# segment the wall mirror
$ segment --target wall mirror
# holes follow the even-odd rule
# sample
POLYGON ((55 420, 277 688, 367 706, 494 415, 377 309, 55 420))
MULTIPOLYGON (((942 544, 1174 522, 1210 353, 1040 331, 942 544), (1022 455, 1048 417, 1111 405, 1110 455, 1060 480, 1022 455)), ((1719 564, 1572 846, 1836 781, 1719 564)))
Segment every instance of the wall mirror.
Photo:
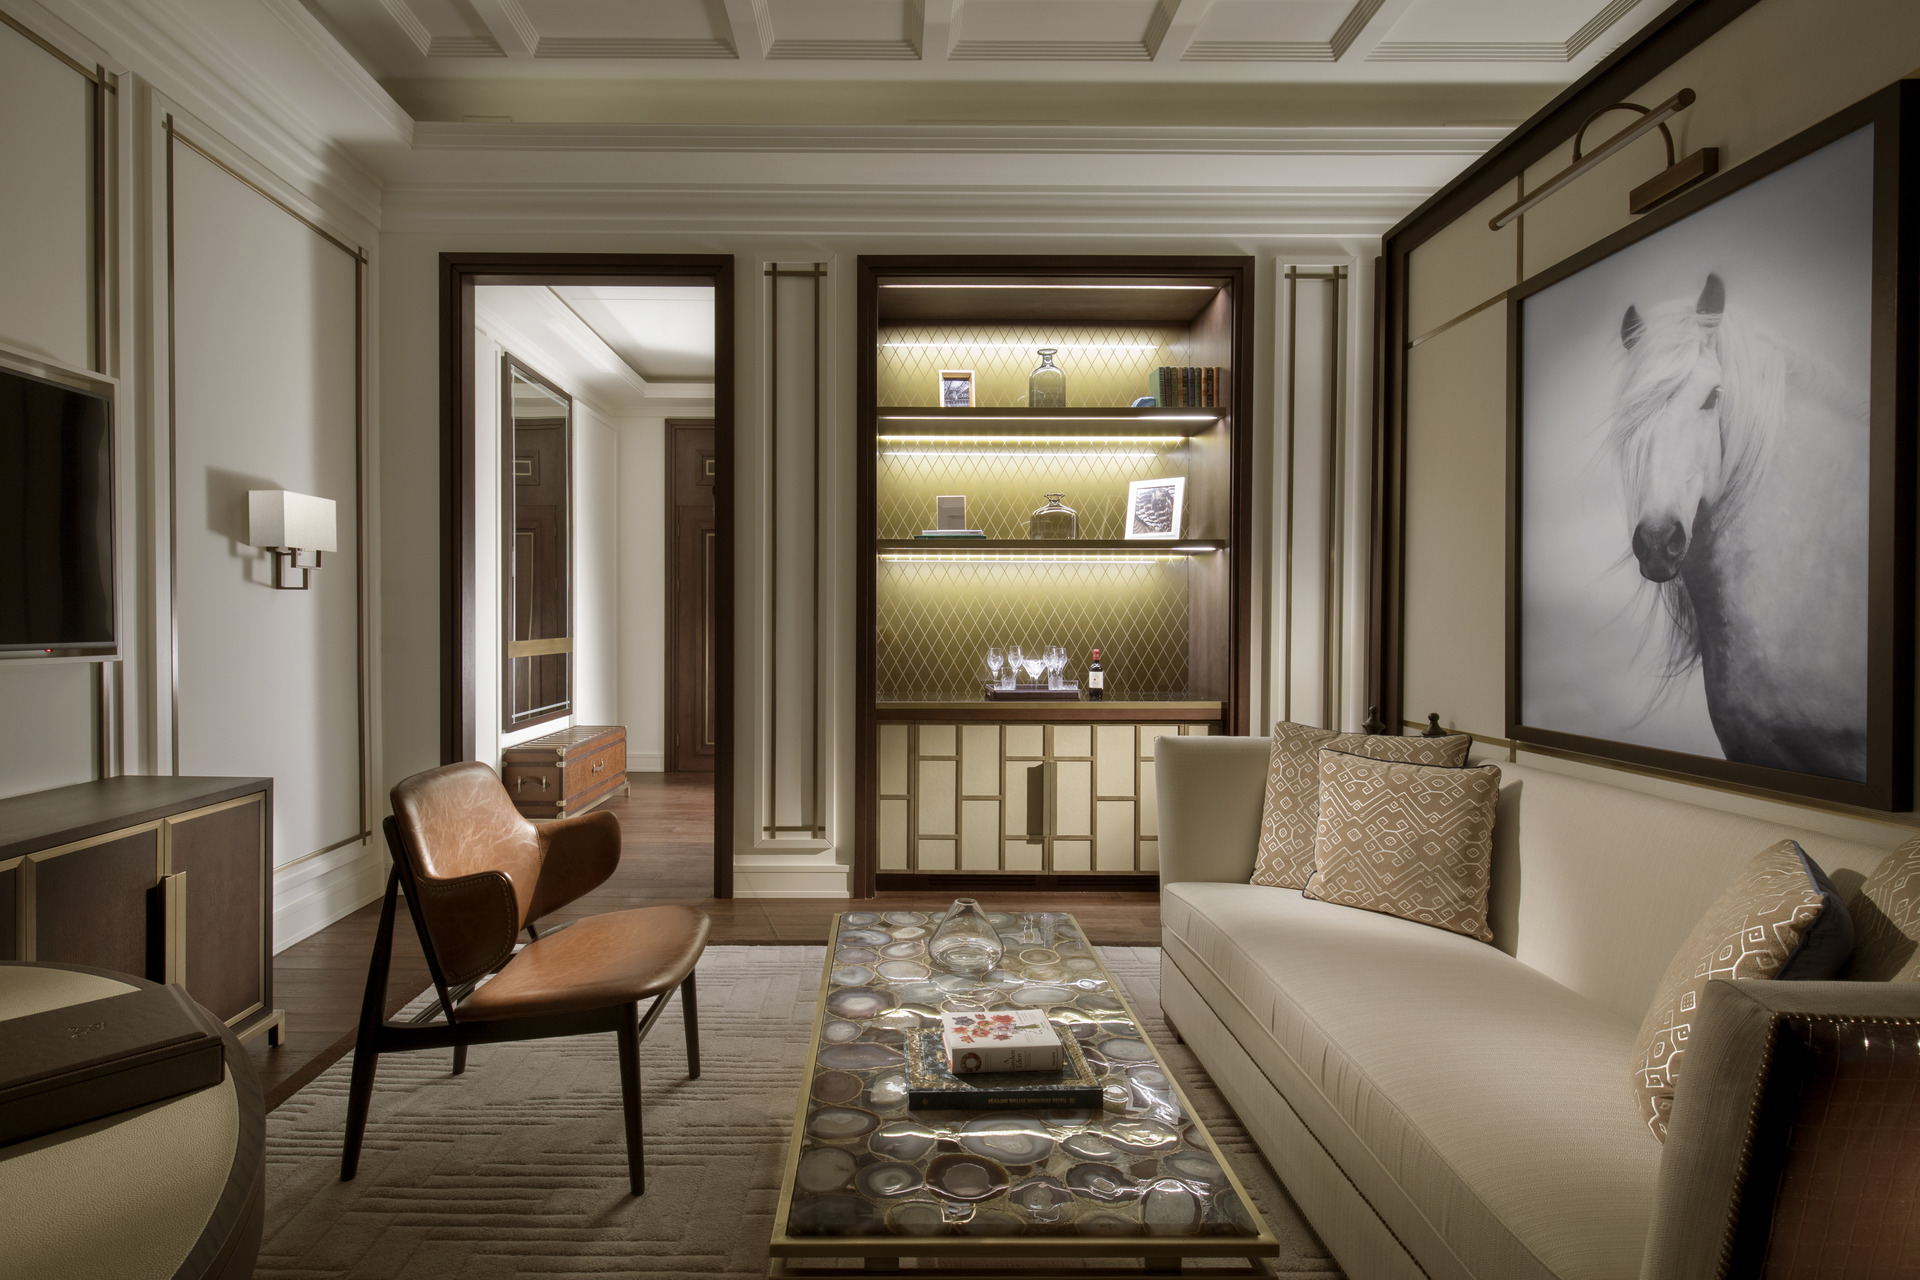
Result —
POLYGON ((571 398, 552 383, 511 356, 503 361, 502 414, 502 473, 503 728, 512 730, 567 716, 571 711, 572 638, 571 527, 571 398))

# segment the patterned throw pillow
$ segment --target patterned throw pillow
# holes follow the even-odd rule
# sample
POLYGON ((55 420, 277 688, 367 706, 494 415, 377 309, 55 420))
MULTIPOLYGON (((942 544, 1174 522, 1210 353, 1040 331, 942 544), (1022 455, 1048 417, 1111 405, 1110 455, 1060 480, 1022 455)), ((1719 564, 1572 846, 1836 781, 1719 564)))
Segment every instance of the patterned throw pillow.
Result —
POLYGON ((1500 771, 1496 766, 1440 767, 1397 761, 1379 761, 1326 749, 1320 753, 1315 870, 1303 893, 1307 897, 1387 914, 1492 942, 1487 916, 1493 826, 1498 802, 1500 771))
POLYGON ((1696 925, 1668 967, 1635 1042, 1633 1076, 1642 1114, 1654 1136, 1664 1143, 1676 1084, 1697 1006, 1709 980, 1734 978, 1820 980, 1834 977, 1845 966, 1853 945, 1853 928, 1846 909, 1824 874, 1793 840, 1787 838, 1757 854, 1696 925))
POLYGON ((1274 726, 1258 850, 1250 884, 1298 889, 1305 886, 1314 869, 1319 782, 1319 751, 1324 747, 1377 759, 1399 759, 1414 763, 1457 767, 1465 764, 1472 742, 1470 735, 1453 733, 1441 738, 1346 734, 1282 721, 1274 726))
POLYGON ((1852 963, 1844 975, 1849 979, 1875 981, 1920 981, 1920 837, 1913 838, 1889 854, 1870 876, 1855 899, 1850 912, 1856 932, 1852 963))

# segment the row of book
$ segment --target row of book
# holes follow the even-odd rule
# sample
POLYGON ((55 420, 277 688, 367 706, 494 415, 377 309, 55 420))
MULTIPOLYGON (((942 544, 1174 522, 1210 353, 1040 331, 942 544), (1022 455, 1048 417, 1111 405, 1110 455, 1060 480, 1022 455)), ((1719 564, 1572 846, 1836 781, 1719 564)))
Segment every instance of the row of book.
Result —
POLYGON ((1162 366, 1152 372, 1151 383, 1155 404, 1162 408, 1219 407, 1225 379, 1225 370, 1217 366, 1162 366))

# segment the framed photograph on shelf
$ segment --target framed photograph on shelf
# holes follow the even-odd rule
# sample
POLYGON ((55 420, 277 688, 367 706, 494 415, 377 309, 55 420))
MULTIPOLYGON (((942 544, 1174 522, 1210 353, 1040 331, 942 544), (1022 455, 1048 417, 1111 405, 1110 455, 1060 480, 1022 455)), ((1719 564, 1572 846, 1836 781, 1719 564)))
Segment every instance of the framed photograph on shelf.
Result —
POLYGON ((1912 807, 1914 449, 1920 208, 1903 207, 1903 192, 1920 179, 1920 83, 1897 84, 1685 195, 1509 292, 1508 734, 1514 741, 1757 789, 1883 810, 1912 807))
POLYGON ((938 374, 939 405, 944 408, 974 408, 974 372, 970 370, 941 370, 938 374))
POLYGON ((1130 481, 1124 536, 1128 539, 1176 539, 1181 536, 1185 477, 1180 477, 1130 481))

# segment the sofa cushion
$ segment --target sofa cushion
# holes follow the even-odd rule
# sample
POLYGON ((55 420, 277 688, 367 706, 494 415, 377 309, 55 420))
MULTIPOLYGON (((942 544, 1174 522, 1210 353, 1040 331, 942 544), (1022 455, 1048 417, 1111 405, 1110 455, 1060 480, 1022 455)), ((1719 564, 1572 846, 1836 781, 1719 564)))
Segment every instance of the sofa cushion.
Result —
POLYGON ((1856 934, 1853 958, 1844 976, 1857 981, 1920 981, 1920 837, 1915 837, 1889 854, 1865 881, 1850 910, 1856 934))
POLYGON ((1846 965, 1854 939, 1845 908, 1825 876, 1795 841, 1785 838, 1754 855, 1742 872, 1705 914, 1672 959, 1637 1036, 1632 1059, 1632 1084, 1648 1129, 1664 1143, 1674 1091, 1701 994, 1711 979, 1794 978, 1818 980, 1834 977, 1846 965))
POLYGON ((1631 1051, 1635 1025, 1507 956, 1464 936, 1275 889, 1220 883, 1180 883, 1162 887, 1165 952, 1267 1075, 1383 1220, 1434 1276, 1622 1278, 1637 1276, 1661 1149, 1647 1138, 1632 1098, 1619 1088, 1619 1065, 1631 1051))
POLYGON ((1386 914, 1492 942, 1487 915, 1492 828, 1498 799, 1500 772, 1497 767, 1445 768, 1364 758, 1325 748, 1320 752, 1318 817, 1314 874, 1302 891, 1308 897, 1386 914))
POLYGON ((1314 871, 1319 779, 1319 752, 1323 747, 1375 759, 1445 766, 1464 766, 1473 739, 1464 733, 1431 738, 1341 733, 1283 721, 1276 724, 1272 736, 1258 850, 1251 883, 1278 887, 1303 888, 1314 871))

